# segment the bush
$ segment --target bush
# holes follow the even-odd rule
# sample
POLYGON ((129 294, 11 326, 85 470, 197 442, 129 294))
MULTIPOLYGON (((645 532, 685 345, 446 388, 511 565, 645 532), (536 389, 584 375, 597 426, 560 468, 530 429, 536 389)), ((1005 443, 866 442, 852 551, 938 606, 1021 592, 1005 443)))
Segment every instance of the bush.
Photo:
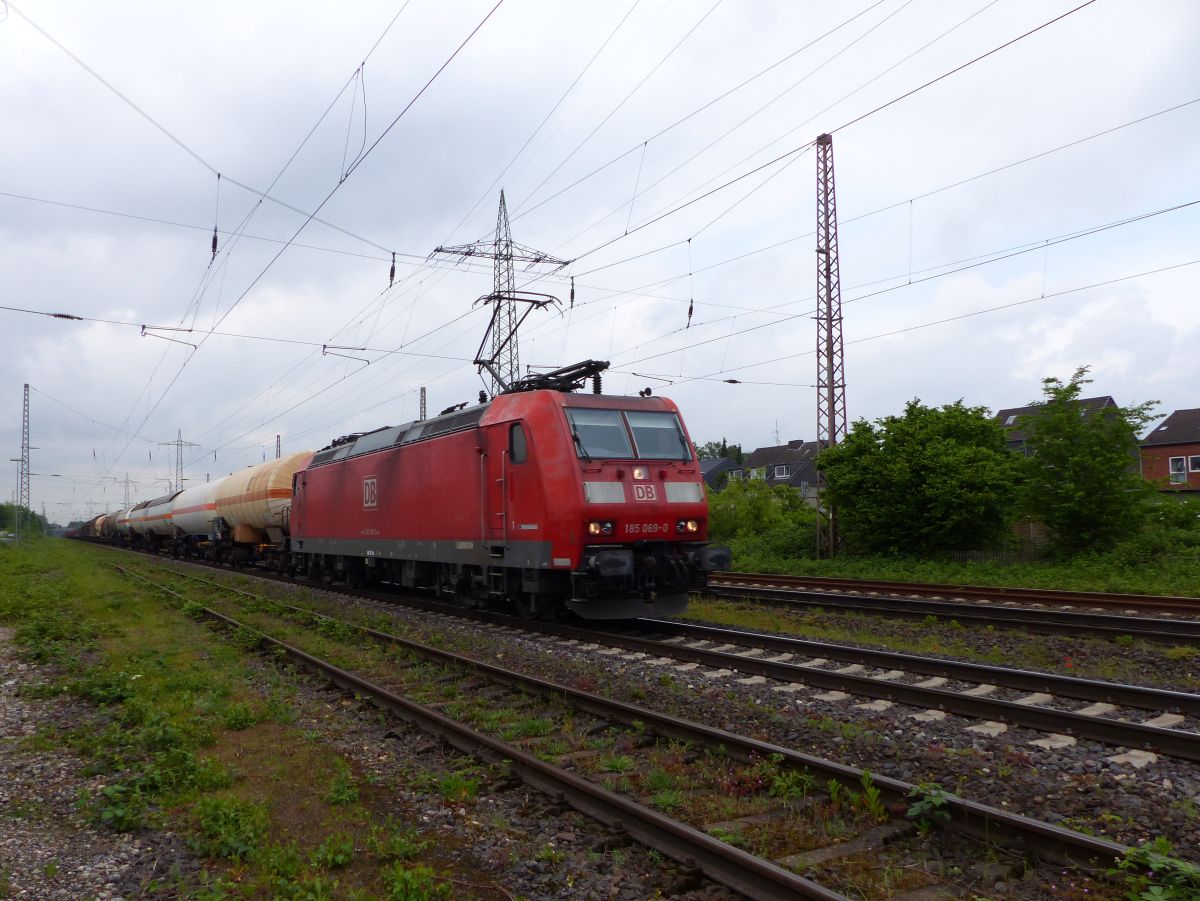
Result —
POLYGON ((196 849, 199 853, 209 856, 241 861, 249 857, 259 846, 266 833, 267 823, 266 810, 261 805, 235 799, 208 796, 200 799, 193 808, 197 818, 200 837, 195 843, 196 849))
POLYGON ((798 492, 784 486, 771 486, 761 480, 734 480, 722 491, 709 494, 709 537, 713 542, 727 544, 731 547, 737 569, 776 569, 786 560, 812 556, 815 536, 815 513, 798 492))

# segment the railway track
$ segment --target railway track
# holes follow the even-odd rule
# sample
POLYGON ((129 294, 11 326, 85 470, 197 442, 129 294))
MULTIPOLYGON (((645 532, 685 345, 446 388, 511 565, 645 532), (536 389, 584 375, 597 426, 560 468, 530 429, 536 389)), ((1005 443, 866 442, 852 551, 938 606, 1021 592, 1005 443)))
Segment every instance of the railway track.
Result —
MULTIPOLYGON (((856 647, 670 621, 640 621, 632 631, 523 620, 503 613, 472 611, 418 597, 325 585, 319 588, 359 600, 405 605, 458 618, 466 618, 530 635, 548 636, 586 649, 593 645, 626 652, 634 659, 676 664, 727 680, 771 681, 776 691, 798 698, 834 701, 868 698, 867 712, 881 712, 897 704, 913 707, 912 718, 937 721, 952 713, 978 722, 967 730, 995 736, 1012 726, 1029 728, 1043 734, 1033 742, 1045 748, 1064 747, 1082 738, 1114 747, 1114 762, 1151 763, 1158 754, 1200 762, 1200 695, 1183 692, 856 647)), ((302 584, 275 575, 255 574, 288 584, 302 584)))
MULTIPOLYGON (((836 889, 799 875, 796 870, 821 872, 821 864, 864 852, 886 856, 885 843, 894 849, 913 834, 913 824, 895 803, 921 794, 916 786, 809 755, 617 701, 351 623, 239 589, 170 570, 205 591, 215 590, 245 606, 249 616, 241 620, 209 604, 196 604, 174 588, 119 567, 133 578, 149 582, 189 610, 225 627, 255 636, 254 644, 309 669, 469 753, 484 753, 510 760, 514 771, 528 784, 739 891, 756 898, 844 898, 836 889), (828 789, 835 802, 862 804, 871 816, 856 818, 856 835, 841 835, 824 847, 804 847, 792 853, 778 845, 779 835, 810 834, 797 824, 828 807, 811 796, 793 797, 771 790, 767 808, 719 823, 689 823, 650 807, 645 801, 579 774, 580 764, 588 755, 537 752, 547 747, 549 731, 525 729, 527 741, 497 738, 495 721, 491 730, 462 722, 462 698, 481 694, 479 679, 548 701, 558 699, 598 719, 581 734, 608 734, 617 723, 624 731, 613 746, 623 749, 631 763, 635 754, 654 760, 687 746, 703 768, 712 764, 713 750, 743 762, 746 771, 774 780, 771 785, 795 785, 799 774, 817 773, 843 787, 838 793, 828 789), (408 687, 442 699, 421 703, 309 653, 294 643, 266 634, 262 619, 273 616, 296 624, 345 630, 395 652, 400 682, 407 667, 418 681, 408 687), (737 840, 752 846, 770 836, 764 856, 734 846, 737 840), (438 665, 433 678, 427 668, 411 666, 415 658, 438 665)), ((1092 867, 1103 867, 1127 851, 1123 846, 948 794, 940 799, 950 829, 995 840, 999 835, 1022 850, 1092 867)), ((679 784, 706 785, 704 773, 689 773, 679 784)), ((497 698, 484 691, 484 711, 496 709, 497 698)), ((534 717, 541 723, 551 719, 541 710, 534 717)), ((959 897, 960 884, 944 897, 959 897)))
POLYGON ((798 590, 885 594, 904 597, 922 597, 932 599, 956 599, 1097 611, 1104 610, 1118 610, 1127 613, 1174 614, 1191 618, 1200 617, 1200 597, 1162 596, 1119 593, 1057 590, 1011 587, 998 587, 877 580, 727 572, 710 575, 710 582, 721 585, 752 583, 768 587, 790 588, 798 590))
MULTIPOLYGON (((913 619, 937 618, 956 621, 961 624, 1000 627, 1037 633, 1075 636, 1134 637, 1157 642, 1180 644, 1200 641, 1200 619, 1181 618, 1172 613, 1109 613, 1040 606, 1020 606, 1014 601, 999 602, 983 599, 958 601, 906 595, 854 593, 823 587, 801 587, 787 581, 791 577, 724 574, 711 580, 704 594, 711 597, 767 603, 787 608, 817 608, 913 619)), ((1200 609, 1193 608, 1192 613, 1200 617, 1200 609)))

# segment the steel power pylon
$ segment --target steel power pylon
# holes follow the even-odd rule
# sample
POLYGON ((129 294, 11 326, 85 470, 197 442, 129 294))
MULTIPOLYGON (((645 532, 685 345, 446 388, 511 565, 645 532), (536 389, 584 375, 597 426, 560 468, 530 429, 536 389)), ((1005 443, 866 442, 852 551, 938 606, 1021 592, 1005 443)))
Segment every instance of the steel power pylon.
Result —
POLYGON ((183 472, 183 451, 184 447, 199 447, 200 445, 190 442, 184 441, 181 436, 181 430, 177 430, 177 440, 168 442, 159 442, 160 445, 168 446, 172 446, 176 448, 176 462, 175 481, 173 491, 177 491, 182 490, 183 472))
MULTIPOLYGON (((836 445, 847 433, 846 395, 834 170, 832 136, 824 133, 816 141, 817 177, 817 349, 817 451, 836 445)), ((817 547, 820 556, 834 556, 838 546, 836 513, 831 503, 819 499, 817 547)), ((822 496, 823 478, 817 470, 818 499, 822 496)))
POLYGON ((541 264, 560 268, 570 263, 532 248, 513 242, 503 189, 500 198, 495 235, 492 241, 436 248, 435 252, 454 256, 490 258, 494 261, 494 285, 492 293, 479 298, 476 303, 492 304, 492 316, 474 362, 480 370, 486 369, 491 377, 491 391, 493 395, 507 389, 520 378, 519 350, 516 332, 531 310, 558 302, 552 295, 515 290, 514 262, 524 263, 526 269, 541 264), (518 313, 518 304, 526 304, 524 311, 518 313))
POLYGON ((25 382, 23 392, 23 407, 22 430, 17 506, 17 536, 20 537, 22 530, 21 525, 25 517, 24 511, 30 510, 30 421, 29 384, 25 382))

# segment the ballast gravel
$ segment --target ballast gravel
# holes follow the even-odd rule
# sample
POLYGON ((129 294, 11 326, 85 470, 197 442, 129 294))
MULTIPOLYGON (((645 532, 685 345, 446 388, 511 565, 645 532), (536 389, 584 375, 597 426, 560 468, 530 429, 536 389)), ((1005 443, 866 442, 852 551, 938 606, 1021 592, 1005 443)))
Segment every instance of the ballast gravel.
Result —
POLYGON ((913 718, 923 710, 898 704, 885 711, 856 708, 866 698, 832 696, 811 688, 792 693, 776 692, 777 682, 742 681, 737 673, 706 678, 703 668, 675 667, 567 644, 533 633, 503 631, 451 617, 367 602, 353 602, 341 595, 301 589, 324 598, 334 607, 357 603, 375 613, 385 608, 396 621, 420 633, 454 635, 456 649, 476 658, 686 718, 913 783, 933 783, 964 797, 1134 846, 1165 835, 1179 856, 1200 862, 1200 766, 1160 755, 1146 766, 1108 760, 1124 750, 1083 739, 1067 747, 1040 747, 1030 743, 1048 734, 1011 726, 998 734, 967 729, 980 722, 953 715, 926 719, 913 718))
MULTIPOLYGON (((439 796, 409 787, 414 773, 443 773, 462 767, 462 755, 303 674, 295 674, 290 702, 297 719, 294 727, 335 747, 363 779, 392 788, 395 815, 430 839, 457 897, 638 901, 650 897, 698 901, 732 901, 740 896, 648 853, 645 849, 511 779, 482 785, 475 800, 447 805, 439 796)), ((45 683, 54 673, 20 661, 9 630, 0 628, 0 899, 116 899, 189 897, 199 871, 215 865, 192 854, 182 836, 166 830, 124 835, 93 827, 77 804, 79 798, 103 788, 105 778, 85 775, 86 761, 67 750, 31 740, 41 731, 71 728, 91 718, 101 725, 96 709, 64 695, 30 698, 21 689, 45 683)), ((265 689, 275 675, 266 662, 257 663, 265 689)))
MULTIPOLYGON (((159 880, 169 883, 196 870, 198 866, 176 833, 162 832, 133 836, 98 830, 90 825, 77 803, 80 797, 103 788, 105 778, 83 775, 84 761, 66 749, 36 745, 30 739, 41 730, 70 728, 96 715, 87 705, 63 696, 47 699, 26 699, 20 689, 46 681, 45 669, 20 662, 12 644, 12 630, 0 628, 0 897, 28 899, 108 899, 145 897, 144 889, 159 880)), ((174 897, 174 892, 165 888, 155 897, 174 897)))

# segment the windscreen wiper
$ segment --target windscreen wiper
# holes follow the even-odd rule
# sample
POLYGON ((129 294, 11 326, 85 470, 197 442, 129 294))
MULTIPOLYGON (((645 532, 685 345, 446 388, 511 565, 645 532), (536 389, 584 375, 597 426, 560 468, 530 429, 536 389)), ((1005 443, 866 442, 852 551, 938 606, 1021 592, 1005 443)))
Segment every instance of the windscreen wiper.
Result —
POLYGON ((571 425, 571 431, 574 442, 579 452, 584 458, 589 463, 593 460, 587 451, 575 427, 574 422, 571 425))

